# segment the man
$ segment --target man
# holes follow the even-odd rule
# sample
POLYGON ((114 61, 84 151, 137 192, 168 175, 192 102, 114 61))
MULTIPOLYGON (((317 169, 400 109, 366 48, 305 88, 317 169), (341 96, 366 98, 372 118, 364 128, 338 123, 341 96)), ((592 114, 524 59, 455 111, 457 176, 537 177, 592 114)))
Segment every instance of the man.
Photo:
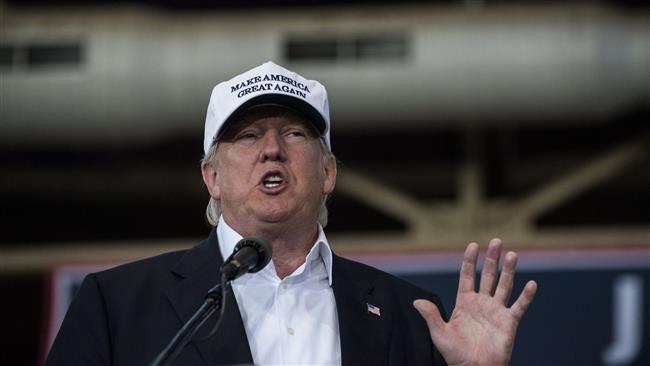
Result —
POLYGON ((207 212, 209 221, 215 226, 208 239, 190 250, 166 254, 87 276, 70 308, 45 364, 101 364, 128 365, 149 363, 201 303, 206 292, 218 281, 220 266, 242 237, 257 235, 268 239, 273 249, 272 262, 256 274, 247 274, 232 282, 232 291, 227 295, 225 313, 217 334, 207 342, 189 345, 176 360, 179 365, 219 364, 388 365, 505 365, 511 356, 517 325, 534 297, 537 285, 531 281, 511 308, 505 307, 512 290, 516 253, 507 253, 500 278, 497 269, 502 245, 498 239, 491 240, 477 293, 473 284, 479 245, 472 243, 467 248, 462 265, 456 306, 448 323, 443 320, 444 315, 437 297, 376 269, 338 257, 331 250, 323 229, 326 223, 325 199, 334 191, 337 173, 336 160, 331 152, 329 112, 326 91, 322 85, 269 62, 217 85, 211 96, 206 121, 202 175, 211 197, 207 212))

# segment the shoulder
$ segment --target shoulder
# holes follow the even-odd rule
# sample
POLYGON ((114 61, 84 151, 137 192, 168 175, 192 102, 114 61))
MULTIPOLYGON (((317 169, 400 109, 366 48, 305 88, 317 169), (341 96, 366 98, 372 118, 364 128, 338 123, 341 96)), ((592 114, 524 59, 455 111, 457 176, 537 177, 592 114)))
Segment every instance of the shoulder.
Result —
POLYGON ((99 291, 110 297, 124 298, 130 296, 141 296, 145 294, 159 293, 188 275, 193 271, 201 269, 215 260, 214 253, 209 251, 214 245, 208 241, 204 241, 189 249, 185 249, 166 253, 127 263, 102 271, 88 275, 85 281, 96 282, 99 291))
POLYGON ((386 288, 402 296, 411 297, 433 299, 437 301, 438 297, 434 294, 400 278, 376 268, 359 262, 335 255, 334 258, 334 266, 340 266, 337 272, 350 279, 372 282, 377 286, 386 288))
POLYGON ((98 296, 104 302, 117 304, 128 303, 141 296, 151 296, 160 294, 166 287, 178 281, 178 277, 170 270, 188 250, 181 250, 163 254, 148 258, 135 261, 102 271, 90 274, 86 276, 77 295, 82 298, 87 296, 89 289, 93 290, 89 293, 93 297, 98 296), (97 295, 92 295, 93 291, 97 295))
POLYGON ((163 281, 167 278, 174 278, 171 269, 183 256, 188 250, 179 250, 127 263, 108 269, 87 275, 86 280, 94 280, 100 288, 105 291, 109 291, 114 290, 119 292, 133 288, 140 288, 147 284, 151 285, 163 281))
POLYGON ((127 263, 93 274, 99 281, 109 281, 127 278, 131 280, 140 279, 138 280, 148 281, 154 278, 165 278, 166 276, 183 277, 209 264, 213 264, 213 260, 220 260, 217 243, 207 239, 190 248, 169 252, 127 263))
POLYGON ((108 279, 136 275, 143 275, 148 273, 157 274, 163 271, 169 271, 183 256, 189 250, 185 249, 161 254, 155 256, 134 261, 127 263, 108 269, 94 273, 95 276, 102 279, 108 279))

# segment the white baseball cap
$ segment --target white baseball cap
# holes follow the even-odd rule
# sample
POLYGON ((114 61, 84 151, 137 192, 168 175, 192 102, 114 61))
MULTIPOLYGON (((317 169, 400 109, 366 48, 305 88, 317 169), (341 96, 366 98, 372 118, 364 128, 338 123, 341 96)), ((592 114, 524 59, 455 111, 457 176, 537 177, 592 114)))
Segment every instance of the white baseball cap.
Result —
POLYGON ((232 120, 241 112, 253 106, 264 104, 275 104, 289 107, 303 114, 314 126, 327 146, 331 151, 330 140, 330 123, 328 99, 325 87, 316 80, 309 80, 298 74, 269 61, 219 84, 213 88, 209 103, 206 117, 204 139, 204 152, 206 153, 232 120))

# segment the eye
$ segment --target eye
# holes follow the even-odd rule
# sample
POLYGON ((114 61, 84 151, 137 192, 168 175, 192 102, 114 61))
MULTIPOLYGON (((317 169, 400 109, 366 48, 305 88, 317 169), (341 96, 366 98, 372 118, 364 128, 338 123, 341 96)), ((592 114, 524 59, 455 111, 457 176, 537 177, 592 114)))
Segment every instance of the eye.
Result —
POLYGON ((284 132, 284 136, 285 136, 290 139, 304 139, 309 136, 308 131, 307 133, 306 129, 301 126, 288 126, 284 132))
POLYGON ((301 130, 292 130, 288 132, 288 135, 292 136, 301 137, 305 137, 306 135, 307 134, 303 131, 301 130))
POLYGON ((256 139, 257 135, 254 131, 243 131, 237 135, 235 139, 238 140, 256 139))

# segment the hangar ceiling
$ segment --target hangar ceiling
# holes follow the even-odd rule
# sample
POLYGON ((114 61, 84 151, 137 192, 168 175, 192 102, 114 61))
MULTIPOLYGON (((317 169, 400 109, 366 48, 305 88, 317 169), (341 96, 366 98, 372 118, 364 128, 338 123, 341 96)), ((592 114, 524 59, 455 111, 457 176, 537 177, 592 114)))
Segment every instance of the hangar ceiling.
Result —
MULTIPOLYGON (((331 78, 333 106, 343 108, 334 121, 333 148, 341 163, 338 187, 330 203, 330 233, 341 250, 432 248, 457 248, 472 240, 482 240, 498 235, 521 246, 550 246, 647 245, 650 240, 650 163, 648 155, 650 81, 647 46, 629 49, 630 43, 618 44, 618 20, 601 29, 588 26, 593 19, 627 19, 630 7, 568 5, 570 17, 559 17, 554 32, 566 25, 568 38, 540 36, 550 28, 539 28, 533 39, 554 41, 540 48, 516 43, 525 50, 556 50, 546 58, 550 65, 565 58, 564 82, 555 74, 544 84, 544 73, 536 75, 536 84, 527 84, 531 79, 514 78, 505 84, 519 86, 505 93, 494 84, 494 73, 479 72, 482 54, 462 40, 482 41, 453 26, 453 21, 472 27, 467 20, 486 10, 468 9, 454 1, 455 8, 440 10, 452 37, 437 39, 452 50, 454 36, 465 59, 441 58, 434 52, 421 51, 416 69, 429 67, 427 60, 449 65, 445 76, 478 84, 432 84, 430 103, 423 99, 408 107, 418 96, 402 92, 424 89, 411 74, 407 82, 380 81, 367 88, 369 96, 381 89, 401 88, 395 98, 350 99, 349 79, 354 76, 376 74, 387 65, 364 68, 348 64, 298 65, 317 77, 331 78), (508 115, 502 112, 518 110, 518 90, 525 90, 535 108, 508 115), (450 104, 441 103, 447 92, 464 96, 450 104), (613 49, 628 56, 620 58, 592 52, 613 49), (599 90, 587 104, 579 102, 592 87, 599 90), (543 104, 554 98, 566 104, 543 104), (491 107, 500 108, 501 114, 490 114, 491 107), (574 28, 570 19, 587 26, 574 28), (597 67, 584 74, 584 66, 597 67), (597 79, 579 79, 589 74, 597 79)), ((31 75, 15 68, 2 70, 2 125, 0 129, 0 194, 3 234, 0 243, 1 268, 8 271, 40 271, 54 258, 102 258, 114 247, 133 257, 158 252, 169 246, 186 246, 205 236, 209 229, 202 216, 207 197, 198 170, 201 153, 201 126, 207 95, 199 90, 187 94, 174 86, 202 84, 208 91, 214 79, 197 74, 152 84, 159 66, 134 67, 130 58, 118 58, 122 63, 105 64, 103 77, 109 84, 80 84, 80 89, 55 88, 66 83, 66 76, 31 75), (87 93, 101 95, 104 101, 121 101, 118 108, 92 108, 93 102, 79 102, 87 93), (138 95, 153 90, 163 94, 167 86, 173 91, 169 100, 156 104, 154 98, 141 103, 138 95), (49 88, 53 90, 38 97, 50 104, 30 103, 28 99, 49 88), (151 125, 163 131, 155 137, 151 125), (143 83, 127 84, 130 77, 143 83), (169 103, 171 113, 161 113, 169 103)), ((24 7, 10 1, 3 6, 17 7, 19 16, 8 19, 15 31, 25 19, 33 24, 58 24, 48 13, 31 13, 46 6, 40 1, 24 7)), ((156 25, 172 13, 149 17, 139 5, 128 22, 156 25)), ((530 11, 539 19, 555 19, 548 14, 562 14, 562 8, 545 9, 533 5, 530 11)), ((153 39, 140 36, 113 44, 130 50, 153 39)), ((509 2, 499 2, 494 20, 511 11, 525 13, 526 6, 511 10, 509 2)), ((91 23, 98 12, 92 6, 85 21, 83 7, 74 7, 75 18, 91 23)), ((648 11, 631 3, 635 21, 647 25, 648 11)), ((497 41, 503 51, 513 51, 512 43, 497 41)), ((363 8, 354 10, 349 19, 363 18, 363 8)), ((0 37, 5 47, 21 37, 0 37)), ((241 65, 233 62, 224 73, 236 72, 241 65)), ((519 34, 504 38, 518 42, 527 36, 519 34)), ((334 15, 339 9, 332 5, 325 11, 334 15)), ((514 75, 525 75, 525 69, 513 69, 514 75)), ((493 66, 504 55, 492 55, 493 66)), ((128 14, 121 8, 109 14, 128 14)), ((242 9, 228 9, 240 17, 242 9)), ((62 8, 52 7, 55 13, 63 15, 62 8)), ((410 3, 412 13, 421 5, 410 3)), ((402 75, 397 67, 391 77, 402 75)), ((13 54, 11 61, 22 60, 13 54)))

